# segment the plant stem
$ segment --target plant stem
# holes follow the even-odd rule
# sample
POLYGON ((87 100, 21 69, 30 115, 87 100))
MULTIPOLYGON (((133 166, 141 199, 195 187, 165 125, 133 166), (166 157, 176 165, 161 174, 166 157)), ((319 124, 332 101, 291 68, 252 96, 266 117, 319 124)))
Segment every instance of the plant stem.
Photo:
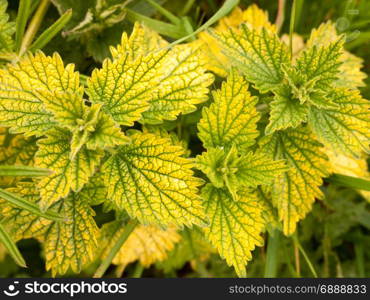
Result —
POLYGON ((364 253, 364 249, 363 244, 359 243, 358 243, 356 244, 355 245, 355 251, 357 270, 357 276, 362 278, 366 277, 365 274, 365 264, 364 253))
POLYGON ((278 0, 278 9, 277 16, 275 22, 276 28, 277 26, 277 30, 279 33, 284 22, 285 16, 285 8, 286 0, 278 0))
POLYGON ((182 11, 181 14, 182 16, 183 14, 183 16, 187 14, 193 5, 195 1, 196 0, 188 0, 184 6, 182 11))
POLYGON ((111 249, 107 257, 103 260, 101 264, 96 271, 93 277, 96 278, 101 278, 107 270, 113 259, 130 235, 137 225, 137 221, 133 220, 127 224, 125 229, 122 234, 118 239, 117 241, 111 249))
POLYGON ((278 230, 274 230, 274 232, 268 236, 267 250, 266 255, 266 261, 264 273, 264 277, 267 278, 275 278, 277 274, 278 258, 278 251, 280 244, 280 233, 278 230))
POLYGON ((144 268, 139 261, 136 265, 134 271, 132 275, 132 278, 141 278, 142 274, 144 270, 144 268))
POLYGON ((171 22, 175 25, 177 25, 180 23, 180 19, 178 18, 173 14, 169 11, 164 8, 156 2, 152 0, 144 0, 153 7, 160 13, 165 17, 171 22))
POLYGON ((293 36, 295 25, 296 6, 296 0, 293 0, 291 11, 290 25, 289 40, 289 45, 290 49, 291 59, 293 58, 293 36))
POLYGON ((304 249, 301 245, 298 239, 298 237, 296 233, 293 236, 294 243, 296 248, 300 251, 304 258, 314 277, 316 278, 318 277, 316 272, 311 261, 310 260, 304 249))
POLYGON ((299 251, 298 246, 295 240, 294 241, 294 253, 295 259, 296 273, 298 278, 302 277, 301 276, 300 271, 300 262, 299 251))
POLYGON ((22 42, 19 54, 21 56, 26 52, 28 47, 32 42, 40 26, 44 16, 45 15, 50 4, 50 0, 41 0, 41 1, 30 23, 22 41, 22 42))

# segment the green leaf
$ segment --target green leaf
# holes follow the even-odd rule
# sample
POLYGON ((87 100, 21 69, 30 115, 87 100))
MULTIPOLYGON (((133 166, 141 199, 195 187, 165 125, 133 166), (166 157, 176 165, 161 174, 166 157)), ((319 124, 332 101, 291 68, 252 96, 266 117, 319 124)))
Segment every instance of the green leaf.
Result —
POLYGON ((233 146, 229 152, 225 152, 221 149, 209 149, 208 151, 197 157, 197 167, 207 175, 214 186, 218 188, 227 187, 234 200, 238 200, 237 192, 244 187, 256 187, 263 184, 268 185, 274 180, 277 175, 287 170, 283 161, 274 161, 262 154, 249 152, 240 156, 239 156, 235 147, 233 146))
POLYGON ((13 50, 14 46, 14 42, 12 37, 15 32, 15 25, 13 22, 9 22, 9 17, 7 13, 6 12, 8 4, 6 0, 0 0, 0 54, 9 52, 13 50))
POLYGON ((310 81, 314 80, 317 88, 323 89, 330 88, 331 84, 336 80, 339 74, 339 69, 341 65, 340 57, 341 57, 343 46, 343 38, 339 38, 332 43, 324 46, 318 46, 314 45, 305 49, 296 60, 295 65, 297 72, 305 75, 305 81, 310 81))
POLYGON ((2 224, 0 224, 0 240, 14 260, 18 265, 24 268, 27 268, 26 263, 23 257, 19 251, 16 245, 11 238, 4 228, 2 224))
POLYGON ((232 29, 226 32, 214 33, 221 44, 225 55, 242 71, 248 81, 252 82, 256 88, 263 92, 272 91, 281 84, 284 76, 281 66, 285 64, 289 64, 289 57, 286 45, 281 41, 275 33, 269 32, 264 28, 261 30, 250 30, 246 24, 242 24, 238 30, 232 29))
POLYGON ((275 159, 285 159, 289 170, 276 176, 272 188, 272 198, 273 204, 278 210, 279 217, 283 222, 283 229, 286 236, 294 233, 298 221, 304 218, 307 213, 311 210, 315 198, 322 198, 323 196, 319 187, 323 184, 322 177, 328 176, 329 166, 326 155, 322 152, 322 145, 315 140, 314 137, 307 128, 298 128, 274 133, 272 136, 265 137, 261 142, 261 152, 271 156, 275 159))
MULTIPOLYGON (((93 260, 98 249, 99 230, 93 218, 95 213, 89 206, 87 202, 80 198, 80 194, 72 193, 66 198, 58 201, 52 205, 50 211, 65 218, 65 222, 59 222, 51 221, 14 206, 6 205, 0 205, 1 212, 4 216, 4 223, 11 233, 17 240, 21 239, 34 238, 41 240, 44 248, 46 261, 46 269, 51 270, 52 276, 65 274, 70 269, 76 273, 80 272, 82 268, 93 260)), ((17 188, 11 189, 11 191, 21 195, 29 201, 37 205, 41 202, 36 186, 32 183, 21 183, 17 188)))
POLYGON ((221 257, 225 258, 228 265, 232 265, 239 277, 245 277, 246 273, 245 266, 252 257, 251 253, 255 248, 255 246, 263 246, 263 240, 261 234, 264 228, 264 221, 261 215, 261 208, 255 195, 245 192, 241 196, 239 201, 234 201, 226 189, 218 189, 209 184, 202 189, 202 196, 205 202, 206 208, 206 213, 211 221, 210 227, 204 229, 207 238, 218 250, 221 257))
MULTIPOLYGON (((189 113, 197 109, 195 105, 207 100, 208 87, 213 81, 212 74, 206 74, 196 50, 187 45, 182 45, 169 50, 156 49, 148 53, 144 53, 155 47, 144 44, 142 50, 138 50, 138 36, 145 35, 154 36, 152 32, 147 33, 148 29, 137 24, 130 39, 124 32, 121 45, 112 51, 113 61, 109 59, 104 61, 102 69, 94 71, 91 78, 88 82, 88 93, 92 102, 104 104, 102 110, 111 115, 116 122, 122 125, 132 126, 134 121, 140 120, 145 123, 160 123, 164 120, 173 120, 181 113, 189 113)), ((158 46, 159 36, 151 39, 158 46)))
POLYGON ((360 156, 362 151, 368 151, 370 138, 370 102, 362 98, 358 91, 340 88, 330 90, 330 95, 333 102, 337 106, 330 109, 311 107, 308 118, 310 126, 320 141, 329 146, 335 151, 351 155, 355 157, 360 156))
POLYGON ((67 222, 56 222, 52 223, 46 232, 45 237, 45 244, 46 270, 51 270, 53 277, 57 274, 65 274, 69 268, 76 273, 81 272, 82 267, 88 264, 94 259, 98 248, 99 230, 95 222, 93 217, 95 213, 87 203, 79 198, 78 194, 72 193, 69 197, 60 202, 55 208, 58 212, 67 218, 67 222))
POLYGON ((223 83, 221 89, 213 92, 213 97, 214 101, 209 108, 204 108, 202 112, 202 118, 198 124, 199 136, 206 148, 215 147, 221 147, 230 148, 234 143, 240 152, 246 150, 249 146, 253 145, 258 134, 257 127, 257 123, 259 119, 259 115, 256 110, 255 106, 258 101, 256 97, 252 97, 248 90, 248 85, 245 81, 242 76, 238 75, 237 71, 234 69, 230 74, 226 82, 223 83))
POLYGON ((64 129, 57 127, 47 132, 47 137, 38 141, 39 150, 36 154, 36 165, 51 170, 55 172, 39 181, 38 186, 42 200, 40 204, 41 208, 45 210, 52 204, 61 198, 66 197, 71 190, 76 192, 80 191, 94 173, 102 155, 101 151, 88 150, 86 147, 82 147, 78 153, 71 160, 71 147, 70 149, 71 134, 64 129))
POLYGON ((51 98, 49 102, 54 102, 54 92, 81 93, 79 85, 79 77, 78 73, 74 72, 74 65, 69 65, 65 67, 61 58, 57 53, 51 57, 45 56, 42 52, 38 52, 34 55, 28 54, 19 63, 8 66, 7 70, 0 70, 0 126, 11 127, 11 132, 16 133, 24 133, 27 135, 36 135, 41 136, 49 129, 55 125, 52 114, 45 108, 44 103, 47 97, 51 98))
MULTIPOLYGON (((364 79, 368 76, 364 73, 360 71, 363 66, 363 59, 343 50, 340 59, 341 65, 339 68, 339 74, 337 80, 334 82, 336 86, 340 87, 353 88, 365 86, 364 79)), ((336 41, 338 38, 337 30, 335 24, 330 21, 322 24, 317 28, 313 30, 307 43, 307 47, 311 47, 314 45, 319 46, 323 46, 336 41)))
POLYGON ((131 144, 119 147, 116 154, 110 157, 101 169, 105 175, 104 181, 108 189, 108 199, 114 202, 116 207, 120 209, 126 209, 132 218, 137 218, 141 223, 167 225, 171 224, 180 225, 204 224, 204 214, 200 198, 197 194, 197 188, 200 184, 199 180, 194 177, 191 169, 193 165, 189 160, 183 157, 184 151, 181 147, 172 145, 170 139, 147 133, 135 133, 130 136, 131 144))
POLYGON ((215 251, 208 241, 206 240, 202 231, 196 227, 190 228, 192 229, 186 228, 181 232, 180 231, 181 239, 175 246, 174 249, 169 252, 167 257, 164 261, 156 263, 156 267, 164 270, 165 274, 166 273, 179 269, 182 269, 187 262, 190 262, 192 266, 199 259, 203 259, 208 256, 215 251))
POLYGON ((73 10, 69 9, 56 21, 37 38, 32 44, 29 48, 30 51, 34 51, 38 49, 41 49, 53 39, 65 26, 71 19, 72 15, 72 11, 73 10))
POLYGON ((265 133, 270 134, 278 130, 286 129, 290 127, 294 128, 298 126, 302 123, 307 121, 308 110, 307 106, 300 103, 300 101, 292 96, 291 89, 287 86, 283 86, 277 90, 272 102, 270 104, 271 109, 269 122, 266 128, 265 133))

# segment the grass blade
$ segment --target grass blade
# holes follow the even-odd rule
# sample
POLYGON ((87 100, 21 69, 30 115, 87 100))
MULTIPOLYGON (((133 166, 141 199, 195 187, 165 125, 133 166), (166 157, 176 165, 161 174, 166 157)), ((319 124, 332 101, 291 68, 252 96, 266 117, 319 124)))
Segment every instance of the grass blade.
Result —
POLYGON ((4 228, 2 224, 0 224, 0 240, 4 245, 8 251, 11 256, 18 265, 24 268, 27 268, 26 263, 23 257, 17 247, 15 243, 11 238, 4 228))
POLYGON ((21 0, 19 4, 18 15, 17 13, 16 24, 16 34, 15 38, 16 42, 16 51, 18 52, 20 49, 28 18, 30 16, 31 8, 31 0, 21 0))
POLYGON ((19 166, 13 165, 15 166, 8 166, 4 165, 6 166, 0 166, 0 176, 24 176, 29 177, 46 176, 51 175, 52 171, 45 169, 27 166, 19 166))
POLYGON ((72 17, 72 9, 68 9, 55 23, 41 34, 34 43, 30 46, 29 51, 34 51, 38 49, 41 49, 62 30, 72 17))
POLYGON ((212 25, 220 19, 230 13, 235 6, 239 4, 239 0, 228 0, 226 1, 225 1, 221 8, 205 23, 192 33, 191 34, 181 38, 170 44, 169 47, 173 46, 187 40, 188 39, 193 37, 202 31, 206 29, 212 25))
POLYGON ((107 270, 113 259, 120 249, 124 243, 128 238, 137 225, 137 221, 132 221, 127 224, 125 229, 122 234, 112 248, 107 256, 98 268, 93 277, 96 278, 101 278, 104 274, 106 270, 107 270))
POLYGON ((339 186, 360 190, 370 191, 370 181, 368 180, 356 177, 339 174, 333 174, 333 175, 325 180, 329 182, 339 186))
POLYGON ((278 258, 278 253, 280 241, 280 233, 277 229, 271 234, 269 235, 268 240, 267 246, 266 261, 264 274, 264 278, 275 278, 277 274, 278 258))
POLYGON ((62 221, 65 219, 64 218, 55 213, 51 212, 42 212, 37 205, 26 200, 14 194, 3 189, 0 189, 0 198, 1 198, 11 203, 16 206, 26 210, 34 214, 47 219, 55 221, 62 221))

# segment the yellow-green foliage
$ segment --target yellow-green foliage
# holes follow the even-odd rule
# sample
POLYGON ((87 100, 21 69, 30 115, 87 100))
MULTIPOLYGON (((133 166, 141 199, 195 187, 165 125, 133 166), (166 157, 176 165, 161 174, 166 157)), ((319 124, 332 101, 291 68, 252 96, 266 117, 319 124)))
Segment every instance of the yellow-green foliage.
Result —
MULTIPOLYGON (((362 60, 343 50, 343 36, 338 36, 332 23, 327 23, 314 30, 305 45, 291 54, 284 40, 278 36, 276 27, 269 22, 268 15, 255 5, 243 11, 238 8, 211 30, 198 35, 195 41, 173 46, 151 29, 136 23, 131 34, 123 33, 121 44, 111 46, 111 57, 104 60, 100 69, 94 69, 84 85, 80 82, 80 76, 73 64, 65 65, 58 53, 48 56, 41 52, 27 53, 0 69, 0 163, 35 166, 52 170, 49 176, 31 180, 22 178, 0 178, 0 186, 38 205, 42 211, 49 210, 65 217, 63 222, 47 220, 1 200, 0 205, 1 220, 15 240, 35 237, 42 243, 47 268, 53 276, 65 274, 69 270, 79 272, 96 260, 106 257, 128 225, 134 220, 140 222, 112 260, 122 268, 136 260, 146 267, 154 263, 165 269, 182 266, 186 260, 206 257, 215 251, 241 276, 246 276, 246 266, 256 246, 264 245, 264 232, 269 228, 276 228, 288 235, 294 234, 298 223, 311 211, 314 201, 323 197, 320 187, 332 171, 340 172, 338 157, 343 156, 347 162, 361 162, 364 169, 363 152, 368 150, 370 135, 369 101, 363 98, 357 88, 363 85, 364 75, 361 71, 362 60), (203 153, 194 157, 181 133, 184 115, 194 113, 207 100, 197 121, 197 132, 185 133, 202 145, 203 153), (100 205, 106 210, 114 209, 116 220, 98 227, 91 206, 100 205), (217 88, 212 72, 223 80, 217 88)), ((0 0, 0 41, 0 54, 12 49, 13 24, 7 22, 6 1, 0 0)), ((368 172, 355 173, 344 170, 345 174, 368 177, 368 172)))

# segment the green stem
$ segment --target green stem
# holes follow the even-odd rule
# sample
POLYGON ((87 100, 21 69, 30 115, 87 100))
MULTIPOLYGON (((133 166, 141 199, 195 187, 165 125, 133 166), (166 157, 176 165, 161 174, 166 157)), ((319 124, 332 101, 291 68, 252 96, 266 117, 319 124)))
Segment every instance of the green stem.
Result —
POLYGON ((152 0, 144 0, 148 3, 153 7, 165 17, 171 22, 175 25, 177 25, 181 22, 179 18, 178 18, 173 14, 154 1, 152 0))
POLYGON ((278 258, 278 252, 280 245, 280 233, 278 230, 274 230, 273 233, 268 236, 267 250, 266 255, 266 261, 264 273, 264 277, 267 278, 275 278, 277 274, 278 258))
POLYGON ((295 23, 296 9, 296 0, 293 0, 293 2, 291 10, 290 28, 289 35, 289 45, 290 49, 291 59, 293 58, 293 35, 295 27, 295 23))
POLYGON ((365 274, 365 264, 364 253, 364 249, 363 244, 359 243, 358 242, 355 246, 355 252, 357 269, 358 273, 357 275, 362 278, 366 277, 365 274))
POLYGON ((9 253, 17 264, 22 267, 25 268, 27 267, 25 261, 23 257, 19 251, 16 245, 7 232, 4 228, 2 224, 0 224, 0 240, 4 245, 8 251, 9 253))
POLYGON ((143 270, 144 272, 144 267, 142 266, 140 262, 137 262, 136 266, 132 275, 132 278, 141 278, 142 276, 143 270))
POLYGON ((30 23, 22 41, 21 47, 19 52, 21 57, 26 51, 27 51, 28 47, 32 42, 40 26, 44 16, 45 15, 50 4, 50 0, 41 0, 41 1, 30 23))
POLYGON ((306 262, 314 277, 316 278, 318 277, 314 267, 312 263, 309 258, 304 249, 301 245, 299 241, 296 232, 293 236, 293 240, 295 245, 299 250, 303 256, 306 262))
POLYGON ((181 14, 182 16, 183 14, 183 16, 187 14, 193 5, 195 1, 196 0, 188 0, 184 6, 182 11, 181 14))
POLYGON ((101 264, 96 271, 93 277, 96 278, 101 278, 107 270, 113 259, 116 255, 122 246, 128 238, 137 225, 137 221, 132 221, 127 224, 125 229, 114 245, 111 249, 107 257, 103 260, 101 264))

